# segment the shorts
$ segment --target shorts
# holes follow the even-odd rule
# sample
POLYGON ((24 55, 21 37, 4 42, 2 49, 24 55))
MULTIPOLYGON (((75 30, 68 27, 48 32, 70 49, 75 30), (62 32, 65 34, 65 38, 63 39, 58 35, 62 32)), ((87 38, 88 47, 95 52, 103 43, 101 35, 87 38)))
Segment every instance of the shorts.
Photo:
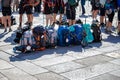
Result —
POLYGON ((25 9, 26 14, 33 14, 32 9, 34 8, 31 6, 26 6, 25 9))
POLYGON ((97 7, 94 5, 92 5, 92 10, 99 10, 99 7, 97 7))
POLYGON ((24 14, 25 12, 25 8, 23 8, 23 7, 20 3, 19 8, 19 14, 24 14))
POLYGON ((53 9, 50 7, 48 7, 48 4, 45 4, 43 13, 46 14, 52 14, 53 9))
POLYGON ((105 16, 105 11, 106 13, 105 7, 102 8, 101 6, 100 11, 100 16, 105 16))
POLYGON ((107 15, 108 17, 109 22, 113 23, 111 22, 113 22, 114 14, 115 14, 114 11, 112 13, 107 15))
POLYGON ((118 20, 120 23, 120 8, 118 11, 118 20))
POLYGON ((19 7, 19 14, 24 14, 26 11, 26 14, 33 14, 32 10, 32 6, 27 6, 23 8, 23 6, 21 4, 19 7))
POLYGON ((2 15, 5 16, 11 16, 11 7, 2 7, 2 15))
POLYGON ((54 9, 54 14, 55 12, 57 15, 58 11, 60 14, 64 14, 64 8, 61 6, 55 6, 54 9))
POLYGON ((70 9, 65 11, 67 12, 66 13, 67 19, 75 20, 76 14, 76 12, 75 7, 70 6, 70 9))

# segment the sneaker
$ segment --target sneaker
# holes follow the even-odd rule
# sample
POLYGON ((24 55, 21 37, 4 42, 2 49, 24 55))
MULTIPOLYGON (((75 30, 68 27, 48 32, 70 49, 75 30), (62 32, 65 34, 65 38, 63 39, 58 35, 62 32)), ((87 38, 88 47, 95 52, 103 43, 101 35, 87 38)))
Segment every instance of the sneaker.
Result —
POLYGON ((4 32, 7 32, 7 29, 5 29, 4 32))
POLYGON ((9 32, 13 31, 11 30, 13 29, 9 28, 9 32))

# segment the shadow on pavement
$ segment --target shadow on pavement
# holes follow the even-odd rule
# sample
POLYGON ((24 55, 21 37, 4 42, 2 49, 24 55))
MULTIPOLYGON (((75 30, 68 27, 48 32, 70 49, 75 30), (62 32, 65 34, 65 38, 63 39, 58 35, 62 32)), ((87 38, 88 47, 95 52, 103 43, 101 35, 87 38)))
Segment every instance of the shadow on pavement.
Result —
POLYGON ((0 40, 2 38, 10 32, 4 33, 6 32, 4 32, 0 34, 0 40))
POLYGON ((120 36, 110 35, 106 38, 108 39, 103 39, 103 41, 113 43, 115 44, 120 42, 120 36))
POLYGON ((42 59, 43 56, 47 56, 48 54, 48 56, 53 54, 54 56, 54 54, 57 55, 64 55, 71 51, 76 52, 82 52, 82 47, 80 46, 70 46, 66 47, 58 47, 54 49, 47 49, 43 51, 37 51, 29 53, 21 53, 19 52, 15 53, 15 55, 14 55, 8 58, 10 58, 10 61, 14 61, 12 62, 17 61, 16 57, 17 58, 21 59, 21 61, 26 60, 33 60, 41 57, 42 59), (16 55, 16 54, 17 54, 18 55, 16 55))
POLYGON ((11 36, 7 37, 4 41, 5 42, 10 42, 12 44, 10 45, 15 45, 14 41, 13 41, 16 35, 15 33, 12 33, 11 36))

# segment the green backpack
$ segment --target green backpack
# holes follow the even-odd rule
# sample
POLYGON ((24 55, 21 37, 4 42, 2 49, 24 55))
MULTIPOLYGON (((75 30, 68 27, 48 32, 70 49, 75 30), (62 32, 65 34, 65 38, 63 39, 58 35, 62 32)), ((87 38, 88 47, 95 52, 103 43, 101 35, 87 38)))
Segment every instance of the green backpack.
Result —
POLYGON ((71 6, 76 6, 76 2, 77 4, 76 0, 68 0, 68 4, 71 6))

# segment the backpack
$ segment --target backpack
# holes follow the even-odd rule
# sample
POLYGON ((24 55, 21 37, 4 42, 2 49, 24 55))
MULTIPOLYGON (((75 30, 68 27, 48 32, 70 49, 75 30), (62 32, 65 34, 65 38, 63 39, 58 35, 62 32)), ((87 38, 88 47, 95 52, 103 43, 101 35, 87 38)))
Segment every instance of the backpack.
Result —
POLYGON ((83 28, 86 33, 86 38, 85 36, 87 43, 90 43, 94 40, 93 35, 91 31, 91 25, 89 24, 83 24, 83 28))
POLYGON ((78 2, 75 1, 77 0, 68 0, 68 4, 71 6, 76 6, 74 7, 78 6, 78 2))
POLYGON ((69 46, 70 44, 70 40, 71 42, 70 37, 70 33, 68 27, 69 26, 64 25, 60 25, 58 29, 57 36, 58 34, 57 43, 58 46, 64 46, 62 47, 66 46, 69 46))
POLYGON ((51 48, 54 47, 54 49, 57 44, 57 32, 52 28, 48 28, 47 30, 46 28, 47 39, 46 46, 47 48, 51 48))
POLYGON ((28 26, 24 26, 26 27, 21 28, 23 29, 17 30, 15 38, 13 41, 16 43, 19 43, 21 38, 22 38, 23 33, 28 30, 30 30, 30 27, 28 26))
POLYGON ((33 36, 32 31, 28 30, 24 32, 21 39, 20 40, 20 45, 13 48, 13 49, 16 53, 16 49, 18 51, 20 51, 24 53, 34 51, 34 46, 32 45, 35 45, 35 40, 33 36))
POLYGON ((102 40, 101 31, 99 27, 99 26, 96 25, 98 24, 93 24, 92 23, 91 28, 93 32, 94 33, 92 33, 94 38, 93 42, 100 42, 102 40))
POLYGON ((83 38, 83 29, 82 25, 78 24, 76 24, 71 26, 68 28, 72 30, 70 30, 71 34, 71 44, 78 45, 80 45, 83 38))
POLYGON ((35 50, 41 50, 39 51, 44 50, 45 50, 46 42, 47 38, 46 31, 43 26, 39 25, 35 27, 34 27, 32 31, 33 31, 33 35, 35 38, 36 43, 36 47, 35 50))

